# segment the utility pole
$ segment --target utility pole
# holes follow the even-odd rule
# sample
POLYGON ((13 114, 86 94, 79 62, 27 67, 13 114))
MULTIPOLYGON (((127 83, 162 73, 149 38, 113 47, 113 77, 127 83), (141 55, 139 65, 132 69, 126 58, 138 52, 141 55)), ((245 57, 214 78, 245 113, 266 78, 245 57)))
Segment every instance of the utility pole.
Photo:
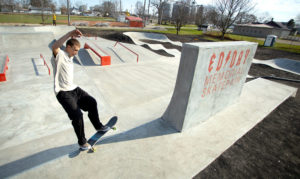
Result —
POLYGON ((67 4, 68 18, 68 26, 70 26, 70 11, 69 7, 70 3, 69 5, 69 0, 67 0, 67 4))
POLYGON ((150 7, 150 1, 152 0, 149 0, 148 5, 148 15, 150 15, 150 11, 149 13, 150 7))
POLYGON ((122 13, 122 0, 120 0, 120 16, 122 13))
POLYGON ((146 21, 145 12, 146 4, 146 0, 144 0, 143 14, 144 24, 144 28, 146 25, 146 21))

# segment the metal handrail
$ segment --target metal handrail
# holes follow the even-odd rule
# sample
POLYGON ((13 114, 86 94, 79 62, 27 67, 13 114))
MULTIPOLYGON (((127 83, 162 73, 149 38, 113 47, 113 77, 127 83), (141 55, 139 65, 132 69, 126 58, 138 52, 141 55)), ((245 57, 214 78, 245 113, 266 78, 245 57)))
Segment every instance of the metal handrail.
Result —
POLYGON ((48 69, 49 76, 51 74, 50 71, 50 69, 44 58, 42 54, 40 54, 40 56, 43 60, 44 62, 44 66, 45 64, 48 69))
POLYGON ((115 45, 114 46, 115 48, 117 44, 119 44, 128 50, 133 53, 137 56, 137 62, 138 64, 139 56, 139 55, 128 48, 121 43, 117 41, 115 45))

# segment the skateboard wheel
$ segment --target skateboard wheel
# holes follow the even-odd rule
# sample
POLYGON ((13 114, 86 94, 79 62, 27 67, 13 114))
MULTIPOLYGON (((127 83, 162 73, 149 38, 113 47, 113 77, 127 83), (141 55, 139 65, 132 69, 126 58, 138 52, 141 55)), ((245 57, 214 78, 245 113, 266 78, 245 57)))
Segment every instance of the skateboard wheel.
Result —
POLYGON ((111 128, 114 130, 116 130, 116 127, 111 128))
POLYGON ((96 150, 93 146, 91 149, 94 153, 96 150))

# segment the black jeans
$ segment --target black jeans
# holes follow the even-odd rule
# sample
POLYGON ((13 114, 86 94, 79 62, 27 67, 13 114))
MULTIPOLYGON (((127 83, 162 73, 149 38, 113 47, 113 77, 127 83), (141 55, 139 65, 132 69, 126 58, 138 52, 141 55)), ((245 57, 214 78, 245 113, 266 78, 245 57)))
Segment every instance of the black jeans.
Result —
POLYGON ((60 91, 56 96, 59 102, 67 113, 72 123, 74 130, 78 139, 78 144, 81 145, 85 144, 87 141, 85 137, 84 129, 83 112, 82 114, 81 109, 84 111, 88 111, 88 116, 91 122, 96 130, 99 129, 103 126, 99 119, 96 100, 83 90, 81 88, 77 87, 77 88, 71 91, 60 91))

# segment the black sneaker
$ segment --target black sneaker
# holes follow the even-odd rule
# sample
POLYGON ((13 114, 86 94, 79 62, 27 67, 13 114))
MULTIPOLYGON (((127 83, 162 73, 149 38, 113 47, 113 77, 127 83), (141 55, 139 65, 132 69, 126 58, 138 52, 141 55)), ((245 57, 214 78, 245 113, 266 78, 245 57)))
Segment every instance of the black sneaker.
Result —
POLYGON ((96 130, 99 132, 106 132, 111 129, 109 128, 111 127, 106 126, 103 126, 99 129, 96 130))

